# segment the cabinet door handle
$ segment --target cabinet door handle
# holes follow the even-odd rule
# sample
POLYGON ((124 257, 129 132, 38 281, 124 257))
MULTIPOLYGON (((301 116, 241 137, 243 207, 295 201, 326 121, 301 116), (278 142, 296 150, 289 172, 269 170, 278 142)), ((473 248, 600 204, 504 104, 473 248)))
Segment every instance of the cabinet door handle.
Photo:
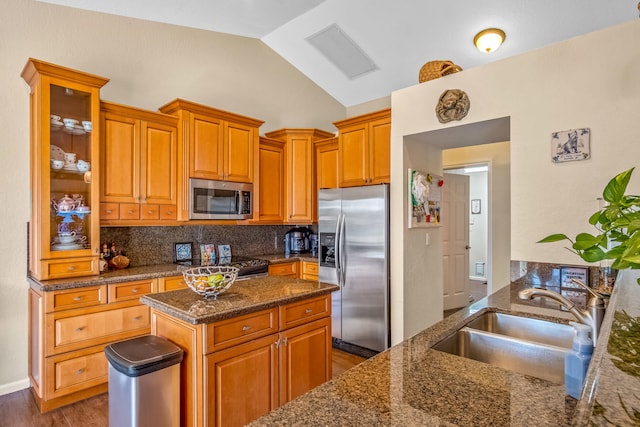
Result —
POLYGON ((242 327, 242 331, 248 331, 252 328, 250 326, 246 325, 242 327))

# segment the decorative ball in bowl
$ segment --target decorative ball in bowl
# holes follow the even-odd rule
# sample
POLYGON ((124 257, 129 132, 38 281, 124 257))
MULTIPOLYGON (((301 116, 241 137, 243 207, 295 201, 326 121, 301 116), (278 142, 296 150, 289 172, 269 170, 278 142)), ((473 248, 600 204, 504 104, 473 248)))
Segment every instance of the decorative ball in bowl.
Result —
POLYGON ((218 295, 226 291, 233 283, 237 279, 238 268, 229 266, 206 266, 191 268, 183 271, 183 276, 188 286, 195 292, 208 298, 210 297, 217 298, 218 295))

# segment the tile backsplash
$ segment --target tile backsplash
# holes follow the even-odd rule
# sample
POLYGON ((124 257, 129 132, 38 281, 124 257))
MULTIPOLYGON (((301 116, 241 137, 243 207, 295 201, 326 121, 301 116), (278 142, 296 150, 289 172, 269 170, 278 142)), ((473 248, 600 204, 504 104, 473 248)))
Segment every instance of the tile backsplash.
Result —
POLYGON ((257 226, 234 226, 214 225, 210 226, 198 225, 199 226, 135 227, 101 227, 101 242, 115 242, 118 250, 123 250, 131 262, 130 266, 154 265, 174 262, 174 243, 185 242, 193 242, 193 258, 200 259, 200 244, 210 243, 216 245, 231 245, 232 255, 253 256, 280 253, 284 253, 284 234, 294 226, 289 225, 257 226))

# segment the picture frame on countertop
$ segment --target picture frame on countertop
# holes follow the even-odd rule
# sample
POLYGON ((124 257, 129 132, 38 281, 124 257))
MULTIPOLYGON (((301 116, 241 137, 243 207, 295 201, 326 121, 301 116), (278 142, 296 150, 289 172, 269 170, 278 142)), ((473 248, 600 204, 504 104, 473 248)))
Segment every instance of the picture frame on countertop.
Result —
POLYGON ((232 254, 230 245, 218 245, 218 254, 219 258, 231 258, 232 254))
POLYGON ((201 262, 201 266, 210 266, 215 264, 216 256, 215 244, 200 244, 201 262))
POLYGON ((174 262, 179 263, 191 262, 193 259, 193 242, 179 242, 174 244, 174 262))

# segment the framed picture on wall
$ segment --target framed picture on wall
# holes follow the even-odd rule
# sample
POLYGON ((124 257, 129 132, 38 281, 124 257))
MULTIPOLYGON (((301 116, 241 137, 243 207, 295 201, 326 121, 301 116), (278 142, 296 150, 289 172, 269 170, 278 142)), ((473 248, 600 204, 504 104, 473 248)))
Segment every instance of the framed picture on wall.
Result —
POLYGON ((480 214, 481 212, 481 199, 471 199, 471 214, 480 214))
POLYGON ((553 132, 551 136, 551 150, 552 162, 557 163, 571 161, 585 160, 590 158, 590 128, 580 128, 578 129, 572 129, 564 131, 553 132))

